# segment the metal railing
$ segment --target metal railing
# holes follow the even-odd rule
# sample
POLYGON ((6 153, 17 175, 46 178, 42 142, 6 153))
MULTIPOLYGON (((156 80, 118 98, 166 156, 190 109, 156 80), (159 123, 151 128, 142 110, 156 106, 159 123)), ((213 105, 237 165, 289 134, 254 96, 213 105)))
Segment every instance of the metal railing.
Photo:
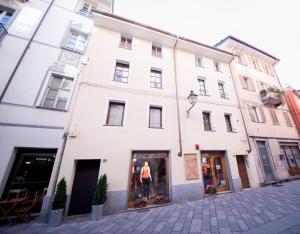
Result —
POLYGON ((0 44, 4 38, 8 33, 8 32, 5 27, 1 22, 0 25, 0 44))

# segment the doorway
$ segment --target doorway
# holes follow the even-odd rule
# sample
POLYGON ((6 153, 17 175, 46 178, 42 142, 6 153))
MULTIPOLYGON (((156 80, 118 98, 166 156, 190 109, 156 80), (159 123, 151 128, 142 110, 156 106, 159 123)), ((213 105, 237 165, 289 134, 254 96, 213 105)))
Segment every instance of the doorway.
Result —
POLYGON ((86 214, 91 212, 92 201, 98 178, 100 166, 100 160, 78 160, 76 165, 76 169, 73 184, 68 215, 73 215, 86 214))
POLYGON ((236 157, 238 168, 239 174, 241 181, 243 190, 245 188, 250 188, 250 185, 247 171, 246 166, 245 159, 243 155, 237 155, 236 157))
POLYGON ((137 208, 146 206, 151 205, 157 205, 167 203, 169 202, 169 165, 168 152, 134 152, 132 158, 130 168, 129 184, 128 195, 128 208, 137 208), (142 169, 146 163, 147 162, 150 172, 152 180, 150 181, 149 188, 143 179, 141 175, 142 169))
POLYGON ((275 177, 273 173, 273 170, 271 165, 270 158, 267 147, 266 142, 267 141, 256 141, 261 161, 262 166, 265 176, 265 183, 269 183, 275 181, 275 177))
POLYGON ((229 183, 226 164, 224 152, 215 152, 211 151, 213 152, 202 152, 202 166, 203 176, 205 191, 206 193, 210 190, 211 186, 215 188, 217 192, 221 192, 229 190, 229 183))

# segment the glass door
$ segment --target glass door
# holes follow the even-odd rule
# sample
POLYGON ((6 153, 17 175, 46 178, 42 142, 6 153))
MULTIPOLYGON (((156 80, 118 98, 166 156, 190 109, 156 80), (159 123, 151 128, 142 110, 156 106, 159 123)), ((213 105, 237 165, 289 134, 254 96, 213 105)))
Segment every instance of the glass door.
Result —
POLYGON ((289 145, 280 145, 281 151, 285 157, 288 167, 289 174, 291 175, 300 174, 300 153, 298 147, 299 146, 289 145))
POLYGON ((261 163, 264 171, 265 177, 265 181, 266 183, 270 182, 275 181, 275 179, 272 168, 271 163, 269 158, 269 154, 266 146, 266 142, 264 141, 257 141, 258 150, 260 155, 261 163))

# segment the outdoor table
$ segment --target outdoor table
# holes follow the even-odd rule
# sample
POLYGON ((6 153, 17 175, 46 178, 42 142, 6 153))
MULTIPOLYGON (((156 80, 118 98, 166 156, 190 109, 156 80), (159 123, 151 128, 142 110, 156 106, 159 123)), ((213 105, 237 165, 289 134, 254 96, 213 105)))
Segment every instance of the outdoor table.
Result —
POLYGON ((9 219, 9 215, 14 209, 18 204, 26 200, 26 198, 14 198, 16 199, 4 200, 0 201, 0 211, 3 215, 4 219, 10 224, 12 224, 12 222, 10 218, 9 219), (8 207, 10 208, 7 208, 8 207))

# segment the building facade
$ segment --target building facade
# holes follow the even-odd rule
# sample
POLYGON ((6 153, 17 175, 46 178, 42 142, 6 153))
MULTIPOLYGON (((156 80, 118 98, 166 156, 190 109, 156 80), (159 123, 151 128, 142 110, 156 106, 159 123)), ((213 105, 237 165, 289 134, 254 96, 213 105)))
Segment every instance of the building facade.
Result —
POLYGON ((233 57, 230 53, 117 16, 98 12, 94 17, 95 27, 91 36, 86 55, 89 61, 82 70, 77 96, 67 129, 69 133, 64 149, 59 175, 59 179, 66 178, 68 190, 68 198, 66 215, 89 213, 91 208, 92 192, 98 177, 103 174, 107 175, 109 184, 105 212, 112 213, 144 205, 145 194, 141 172, 144 162, 148 162, 152 179, 147 205, 199 199, 214 187, 218 192, 239 191, 243 188, 259 186, 259 182, 256 172, 254 157, 248 153, 250 148, 234 88, 229 64, 233 57), (198 95, 197 101, 190 104, 187 97, 190 93, 198 95), (81 207, 77 206, 79 202, 85 201, 81 207), (84 178, 90 178, 88 183, 84 178))
POLYGON ((235 60, 231 63, 231 67, 233 78, 236 88, 241 109, 244 117, 248 135, 251 142, 251 148, 256 156, 257 171, 259 176, 260 183, 265 184, 272 183, 279 180, 284 180, 293 175, 298 171, 298 165, 300 165, 299 138, 295 123, 292 118, 288 106, 284 97, 284 93, 274 68, 279 59, 232 36, 229 36, 216 45, 216 46, 230 52, 235 55, 235 60))
POLYGON ((299 91, 292 89, 286 89, 285 92, 285 98, 288 106, 291 112, 291 114, 293 118, 299 134, 300 134, 300 95, 299 91))
MULTIPOLYGON (((51 197, 52 191, 48 190, 50 176, 54 177, 57 171, 53 169, 60 163, 56 160, 57 150, 64 137, 64 130, 77 85, 81 63, 84 63, 84 55, 93 23, 87 10, 88 5, 76 0, 66 1, 44 1, 40 0, 24 1, 0 0, 0 7, 0 119, 0 199, 7 199, 18 196, 34 196, 37 192, 47 194, 51 197)), ((99 1, 97 6, 94 1, 94 9, 106 10, 111 12, 112 1, 99 1), (107 2, 111 4, 109 10, 107 2)), ((49 200, 43 209, 48 211, 49 200)), ((37 208, 41 209, 42 204, 37 208)))

